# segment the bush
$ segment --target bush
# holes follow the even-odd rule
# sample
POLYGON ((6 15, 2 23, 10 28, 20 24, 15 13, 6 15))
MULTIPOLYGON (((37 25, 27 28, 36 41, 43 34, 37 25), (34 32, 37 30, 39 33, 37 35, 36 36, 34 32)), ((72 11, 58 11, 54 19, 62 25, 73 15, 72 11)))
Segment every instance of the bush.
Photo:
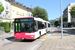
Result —
POLYGON ((4 31, 6 32, 10 32, 10 23, 8 22, 3 23, 5 24, 4 27, 4 31))
POLYGON ((0 22, 0 27, 4 27, 4 31, 6 32, 10 32, 11 27, 10 26, 10 22, 2 22, 1 24, 0 22))
POLYGON ((1 24, 0 22, 0 26, 1 28, 1 24))
POLYGON ((72 24, 70 23, 68 23, 68 27, 71 27, 72 24))
POLYGON ((0 27, 4 27, 4 22, 1 22, 0 25, 0 27))

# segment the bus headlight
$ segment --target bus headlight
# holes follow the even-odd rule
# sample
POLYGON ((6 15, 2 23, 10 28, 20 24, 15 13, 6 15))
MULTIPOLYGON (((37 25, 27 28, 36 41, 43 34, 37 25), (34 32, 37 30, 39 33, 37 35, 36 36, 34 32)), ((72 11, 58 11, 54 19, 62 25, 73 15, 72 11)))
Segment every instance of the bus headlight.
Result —
POLYGON ((33 37, 32 35, 31 37, 33 37))

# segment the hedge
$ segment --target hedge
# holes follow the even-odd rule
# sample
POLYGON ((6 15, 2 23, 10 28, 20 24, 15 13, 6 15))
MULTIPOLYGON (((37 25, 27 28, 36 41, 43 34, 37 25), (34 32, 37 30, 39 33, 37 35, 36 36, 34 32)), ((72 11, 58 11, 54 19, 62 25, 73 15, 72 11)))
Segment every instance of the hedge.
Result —
POLYGON ((0 22, 0 27, 4 27, 4 31, 6 32, 10 32, 11 27, 9 26, 11 26, 10 23, 11 22, 2 22, 1 24, 0 22))

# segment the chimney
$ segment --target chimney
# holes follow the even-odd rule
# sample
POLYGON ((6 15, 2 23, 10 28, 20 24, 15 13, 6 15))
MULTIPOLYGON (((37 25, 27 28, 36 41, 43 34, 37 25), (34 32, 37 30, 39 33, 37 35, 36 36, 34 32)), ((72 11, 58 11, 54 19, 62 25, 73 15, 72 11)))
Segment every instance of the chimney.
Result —
POLYGON ((32 10, 32 6, 31 4, 31 8, 32 10))

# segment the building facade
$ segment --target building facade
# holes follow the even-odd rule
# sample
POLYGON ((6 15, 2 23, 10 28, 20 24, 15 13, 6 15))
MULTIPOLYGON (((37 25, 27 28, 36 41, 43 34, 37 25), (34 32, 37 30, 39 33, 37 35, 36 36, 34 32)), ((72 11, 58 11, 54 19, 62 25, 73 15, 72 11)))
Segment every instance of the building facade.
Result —
POLYGON ((75 19, 71 17, 70 10, 72 6, 75 6, 75 3, 70 3, 63 12, 63 17, 67 17, 68 21, 66 22, 70 23, 75 20, 75 19))
POLYGON ((23 3, 15 2, 15 0, 0 0, 0 4, 1 2, 4 8, 4 10, 0 15, 0 21, 3 22, 13 22, 14 20, 14 18, 21 17, 27 17, 31 16, 32 13, 31 12, 32 9, 28 7, 27 8, 24 4, 23 6, 23 3))
POLYGON ((33 15, 31 11, 32 11, 32 4, 30 9, 29 7, 26 8, 28 12, 27 11, 27 15, 28 17, 32 17, 33 15))
POLYGON ((10 8, 10 10, 11 22, 15 21, 14 20, 14 18, 23 17, 27 17, 27 14, 28 12, 25 5, 22 4, 24 3, 20 4, 19 2, 15 2, 14 0, 6 0, 11 3, 9 4, 11 5, 10 8))
POLYGON ((11 3, 11 18, 13 22, 14 18, 21 17, 27 17, 27 10, 28 9, 24 8, 24 6, 20 4, 21 5, 17 5, 20 3, 16 4, 18 3, 13 4, 15 3, 11 3))
POLYGON ((0 0, 0 2, 4 8, 4 10, 0 15, 0 21, 3 22, 10 22, 11 18, 10 20, 10 3, 4 0, 0 0))

